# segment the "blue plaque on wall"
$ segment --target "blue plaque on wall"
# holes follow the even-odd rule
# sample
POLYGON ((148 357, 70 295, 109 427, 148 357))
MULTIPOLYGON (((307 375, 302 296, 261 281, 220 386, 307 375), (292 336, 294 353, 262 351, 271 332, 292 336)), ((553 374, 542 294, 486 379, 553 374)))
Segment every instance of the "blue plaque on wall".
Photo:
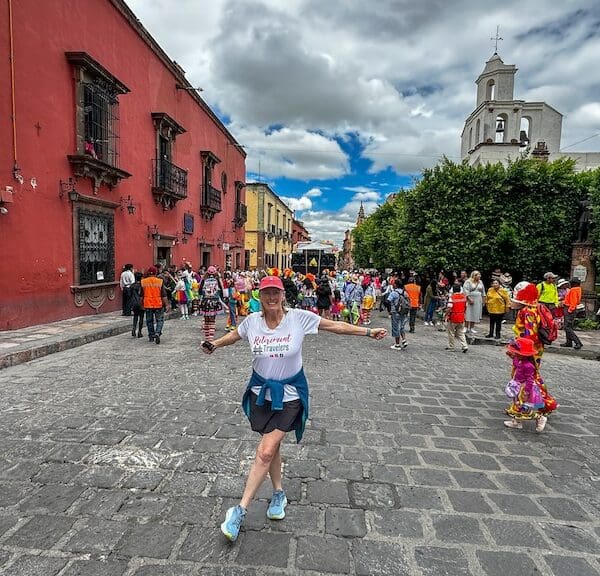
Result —
POLYGON ((193 234, 194 232, 194 218, 193 214, 187 213, 184 214, 183 227, 183 233, 188 234, 193 234))

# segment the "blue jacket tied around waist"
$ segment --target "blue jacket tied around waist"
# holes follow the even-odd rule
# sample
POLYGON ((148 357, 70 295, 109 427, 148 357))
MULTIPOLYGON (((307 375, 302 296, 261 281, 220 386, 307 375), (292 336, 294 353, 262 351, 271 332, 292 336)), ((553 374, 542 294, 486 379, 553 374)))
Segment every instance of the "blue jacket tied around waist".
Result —
POLYGON ((250 389, 255 386, 260 386, 261 390, 256 401, 257 406, 263 406, 265 401, 266 390, 270 390, 271 396, 272 410, 279 411, 283 409, 284 386, 291 385, 295 387, 302 405, 302 413, 300 421, 296 426, 295 431, 297 442, 299 443, 303 435, 306 423, 309 413, 309 404, 308 383, 302 368, 298 373, 289 378, 281 380, 275 380, 263 378, 255 371, 253 371, 242 399, 242 405, 244 412, 249 419, 250 415, 250 394, 254 393, 250 389))

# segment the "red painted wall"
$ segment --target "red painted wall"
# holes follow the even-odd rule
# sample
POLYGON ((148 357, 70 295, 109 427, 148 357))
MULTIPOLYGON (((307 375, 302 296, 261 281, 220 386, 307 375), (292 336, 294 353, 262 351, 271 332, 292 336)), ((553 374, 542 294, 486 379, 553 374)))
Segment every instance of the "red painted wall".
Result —
MULTIPOLYGON (((12 113, 11 106, 8 9, 10 0, 0 0, 0 79, 0 190, 13 186, 13 202, 2 204, 9 212, 0 216, 0 331, 94 313, 90 306, 76 307, 70 287, 74 284, 73 225, 73 206, 66 196, 59 198, 59 181, 74 175, 66 155, 76 154, 75 87, 72 68, 64 56, 67 51, 86 52, 131 90, 119 96, 120 134, 120 168, 133 175, 111 190, 103 183, 96 197, 115 202, 130 195, 137 208, 135 215, 115 209, 115 280, 119 278, 122 265, 130 261, 139 270, 153 264, 154 242, 148 239, 148 226, 156 225, 162 235, 182 234, 184 212, 194 214, 194 233, 187 242, 172 247, 172 262, 179 265, 186 259, 197 268, 200 264, 200 238, 211 244, 211 263, 225 267, 225 253, 216 244, 223 241, 235 246, 243 264, 244 228, 233 229, 235 181, 245 182, 245 159, 234 139, 185 91, 176 89, 177 78, 110 0, 62 0, 58 2, 40 2, 36 0, 12 0, 17 144, 17 161, 24 179, 22 186, 13 177, 12 113), (152 197, 152 161, 156 155, 156 133, 150 113, 165 112, 187 131, 176 138, 171 161, 188 171, 188 197, 166 213, 152 197), (203 150, 209 150, 222 160, 213 171, 213 187, 221 189, 221 172, 227 172, 228 192, 222 196, 223 208, 210 222, 202 219, 199 208, 203 150), (37 188, 31 185, 32 177, 37 180, 37 188)), ((84 195, 93 196, 91 180, 80 179, 76 188, 84 195)), ((114 300, 105 302, 99 312, 120 309, 120 290, 114 300)))

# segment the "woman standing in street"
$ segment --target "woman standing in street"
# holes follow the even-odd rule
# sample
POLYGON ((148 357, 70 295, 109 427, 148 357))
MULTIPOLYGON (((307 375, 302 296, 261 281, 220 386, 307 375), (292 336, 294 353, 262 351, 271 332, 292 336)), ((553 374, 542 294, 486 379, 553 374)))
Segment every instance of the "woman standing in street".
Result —
POLYGON ((371 329, 329 320, 305 310, 285 308, 284 287, 279 277, 267 276, 261 280, 259 288, 262 312, 249 315, 235 330, 211 343, 203 343, 202 350, 210 355, 215 349, 233 344, 242 338, 247 339, 251 347, 253 359, 252 364, 253 370, 242 400, 244 411, 250 422, 252 430, 261 434, 254 461, 250 470, 242 497, 238 505, 228 509, 221 530, 229 541, 235 541, 250 504, 268 474, 273 486, 273 493, 267 512, 267 518, 274 520, 284 519, 287 499, 282 486, 282 479, 280 446, 287 432, 294 430, 297 441, 301 440, 308 415, 309 403, 308 384, 303 370, 302 345, 305 336, 323 330, 337 334, 364 336, 379 340, 385 337, 387 330, 380 328, 371 329))
POLYGON ((433 315, 438 306, 439 299, 438 282, 433 278, 429 283, 426 289, 424 301, 424 308, 425 312, 424 321, 424 325, 434 326, 433 315))
POLYGON ((508 292, 502 287, 497 279, 494 279, 491 286, 488 290, 486 304, 490 323, 489 332, 485 338, 494 338, 499 341, 501 337, 501 331, 502 321, 506 312, 510 307, 510 298, 508 292))
POLYGON ((465 316, 465 324, 467 333, 475 334, 474 326, 481 321, 483 306, 485 303, 485 290, 483 282, 481 280, 481 273, 475 269, 471 274, 469 279, 463 284, 463 290, 467 298, 467 308, 465 316))

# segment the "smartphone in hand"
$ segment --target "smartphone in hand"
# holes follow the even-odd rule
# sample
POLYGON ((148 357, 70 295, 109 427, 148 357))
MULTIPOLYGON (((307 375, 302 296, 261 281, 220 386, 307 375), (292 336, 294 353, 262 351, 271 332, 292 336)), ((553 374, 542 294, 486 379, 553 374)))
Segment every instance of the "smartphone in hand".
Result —
POLYGON ((211 342, 207 341, 203 341, 201 344, 201 346, 206 352, 211 353, 214 351, 215 347, 211 342))

